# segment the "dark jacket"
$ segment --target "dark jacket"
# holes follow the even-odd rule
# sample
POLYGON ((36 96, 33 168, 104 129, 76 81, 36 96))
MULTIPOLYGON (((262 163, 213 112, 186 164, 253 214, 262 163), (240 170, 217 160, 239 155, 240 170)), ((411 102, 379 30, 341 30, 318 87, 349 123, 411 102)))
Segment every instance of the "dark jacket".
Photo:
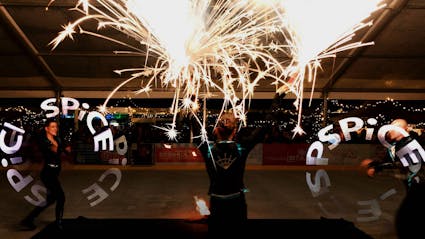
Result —
POLYGON ((45 136, 43 136, 40 141, 40 149, 43 155, 44 159, 44 165, 43 170, 50 169, 54 169, 60 171, 61 169, 61 155, 64 151, 64 147, 60 138, 56 136, 54 137, 56 141, 58 144, 57 152, 52 151, 51 147, 52 147, 53 143, 45 136))
MULTIPOLYGON (((209 195, 216 196, 230 197, 246 190, 243 179, 247 157, 256 144, 263 141, 267 130, 263 128, 258 128, 244 134, 238 133, 234 140, 235 141, 227 141, 203 142, 200 147, 206 166, 210 181, 209 195)), ((271 107, 270 113, 265 116, 265 119, 272 119, 272 112, 278 108, 281 104, 285 94, 280 95, 276 94, 271 107)))

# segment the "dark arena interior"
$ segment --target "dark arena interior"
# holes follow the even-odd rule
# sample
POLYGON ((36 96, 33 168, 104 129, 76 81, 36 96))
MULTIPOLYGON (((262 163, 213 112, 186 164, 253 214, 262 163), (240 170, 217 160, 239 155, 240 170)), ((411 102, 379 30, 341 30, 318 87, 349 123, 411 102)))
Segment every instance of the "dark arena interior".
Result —
POLYGON ((182 238, 347 238, 402 239, 423 234, 420 218, 425 215, 425 131, 425 0, 169 0, 54 0, 1 0, 0 8, 0 239, 115 238, 169 237, 182 238), (344 31, 337 25, 347 22, 344 31))

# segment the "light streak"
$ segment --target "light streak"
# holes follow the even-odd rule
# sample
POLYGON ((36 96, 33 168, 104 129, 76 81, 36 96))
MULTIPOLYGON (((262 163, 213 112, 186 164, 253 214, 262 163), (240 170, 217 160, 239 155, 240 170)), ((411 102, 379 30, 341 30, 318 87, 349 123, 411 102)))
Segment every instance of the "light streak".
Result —
MULTIPOLYGON (((149 92, 156 83, 160 82, 162 87, 171 87, 175 93, 171 110, 175 115, 182 109, 196 110, 199 94, 203 92, 209 94, 213 90, 222 94, 224 98, 223 109, 231 108, 238 119, 246 125, 245 111, 250 107, 247 103, 252 97, 259 82, 267 80, 277 85, 285 84, 286 75, 283 62, 274 57, 280 54, 280 60, 285 53, 286 45, 278 44, 273 36, 280 31, 280 20, 271 7, 259 6, 255 1, 249 0, 173 0, 79 0, 74 9, 82 14, 82 17, 68 24, 50 44, 55 48, 66 38, 75 33, 86 34, 112 41, 128 47, 129 51, 117 51, 116 53, 124 54, 128 53, 137 54, 145 58, 145 63, 140 68, 117 70, 119 74, 130 73, 131 77, 116 88, 107 98, 103 104, 105 109, 109 100, 120 87, 135 79, 142 79, 143 85, 137 93, 149 92), (98 21, 98 28, 111 27, 138 41, 138 45, 123 42, 101 34, 83 29, 84 22, 98 21)), ((170 128, 163 128, 169 138, 177 137, 175 116, 170 128)))
MULTIPOLYGON (((164 88, 170 88, 175 92, 171 110, 174 116, 170 127, 160 127, 170 139, 175 140, 178 134, 176 126, 176 115, 182 110, 190 111, 195 114, 199 107, 199 95, 204 94, 204 101, 214 92, 223 95, 222 112, 230 108, 236 117, 246 126, 246 113, 257 86, 266 81, 276 85, 276 93, 291 91, 296 97, 294 104, 298 109, 298 122, 293 131, 294 135, 304 133, 301 126, 302 102, 305 81, 312 83, 314 89, 317 72, 323 59, 333 57, 339 52, 374 43, 351 42, 357 31, 372 25, 371 21, 363 23, 372 13, 384 5, 377 6, 383 0, 194 0, 78 0, 74 9, 83 15, 73 22, 63 26, 64 30, 50 43, 54 50, 66 38, 72 38, 75 33, 91 35, 126 46, 129 51, 116 51, 117 54, 135 54, 144 59, 144 63, 138 68, 115 70, 119 74, 130 74, 129 78, 123 82, 110 93, 103 105, 105 109, 110 98, 123 86, 129 82, 137 79, 142 81, 142 87, 135 93, 149 93, 158 82, 164 88), (125 42, 96 32, 84 29, 84 23, 95 21, 99 29, 110 27, 135 40, 138 44, 125 42), (287 83, 289 78, 293 83, 287 83)), ((204 117, 196 119, 201 127, 205 127, 204 117)), ((200 132, 202 140, 207 141, 205 130, 200 132)))
MULTIPOLYGON (((351 42, 358 31, 364 28, 369 27, 373 24, 372 20, 364 21, 368 19, 372 13, 384 7, 386 4, 381 4, 383 0, 276 0, 257 0, 274 7, 276 11, 281 17, 286 40, 291 49, 291 62, 287 67, 287 75, 294 77, 294 83, 290 86, 295 87, 290 91, 295 91, 297 98, 293 104, 298 108, 298 122, 293 131, 295 135, 304 133, 301 127, 301 123, 302 103, 305 81, 312 83, 312 90, 310 98, 311 102, 316 81, 317 72, 321 65, 323 59, 336 57, 337 53, 351 49, 375 44, 372 42, 351 42)), ((278 92, 283 90, 278 89, 278 92)))

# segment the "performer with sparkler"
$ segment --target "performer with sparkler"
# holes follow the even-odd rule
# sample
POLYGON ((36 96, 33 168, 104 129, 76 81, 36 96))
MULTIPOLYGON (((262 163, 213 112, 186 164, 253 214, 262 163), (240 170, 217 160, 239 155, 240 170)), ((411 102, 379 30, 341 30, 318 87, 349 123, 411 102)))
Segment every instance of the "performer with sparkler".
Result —
MULTIPOLYGON (((244 226, 247 220, 247 206, 244 193, 248 191, 244 184, 244 174, 247 157, 252 148, 258 143, 262 141, 266 132, 265 128, 258 128, 252 131, 249 135, 245 136, 238 134, 238 120, 235 116, 234 112, 225 112, 221 116, 213 132, 216 141, 212 143, 203 142, 200 148, 206 163, 206 167, 210 181, 209 191, 210 199, 210 215, 208 219, 209 232, 209 236, 214 237, 219 237, 238 236, 245 231, 244 226)), ((272 109, 276 109, 283 98, 286 94, 276 94, 272 105, 272 109)), ((271 119, 271 114, 268 114, 266 119, 271 119)))
POLYGON ((64 209, 65 195, 59 180, 59 176, 61 169, 61 154, 64 152, 70 152, 70 147, 65 147, 58 135, 58 126, 57 122, 50 118, 44 124, 44 132, 40 141, 40 148, 44 157, 44 165, 40 174, 40 178, 47 190, 47 196, 45 204, 37 207, 33 209, 21 223, 22 226, 30 230, 34 230, 36 227, 33 220, 44 210, 55 202, 56 202, 55 214, 56 218, 55 222, 60 230, 62 227, 62 221, 64 209))
POLYGON ((387 141, 393 145, 393 147, 388 148, 386 156, 384 159, 373 160, 367 159, 363 161, 361 165, 367 168, 367 174, 372 178, 376 173, 388 168, 399 168, 401 173, 397 177, 402 179, 406 187, 406 194, 397 212, 395 222, 398 238, 415 238, 423 232, 421 230, 422 226, 420 221, 412 216, 417 215, 425 215, 425 171, 422 160, 424 160, 417 149, 412 151, 418 159, 418 162, 407 166, 402 164, 401 160, 396 152, 410 147, 411 143, 415 143, 416 138, 414 133, 408 131, 408 125, 405 119, 395 119, 391 125, 396 126, 405 131, 406 134, 396 130, 390 130, 385 136, 387 141))

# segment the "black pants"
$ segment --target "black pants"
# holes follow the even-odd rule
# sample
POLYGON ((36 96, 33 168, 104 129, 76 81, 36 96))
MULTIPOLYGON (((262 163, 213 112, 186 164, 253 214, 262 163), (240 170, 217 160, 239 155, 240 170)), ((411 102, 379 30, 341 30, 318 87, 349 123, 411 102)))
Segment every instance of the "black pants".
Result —
POLYGON ((421 219, 425 214, 425 183, 418 184, 413 184, 408 190, 405 197, 402 202, 398 209, 395 221, 398 238, 405 239, 418 238, 418 235, 423 235, 423 222, 421 219))
POLYGON ((210 215, 208 219, 208 234, 209 238, 229 238, 240 237, 245 231, 245 227, 247 219, 247 206, 245 196, 242 192, 240 196, 230 199, 224 199, 213 197, 210 198, 210 215))
POLYGON ((46 205, 37 207, 30 212, 26 219, 27 220, 32 221, 44 210, 55 202, 56 202, 56 206, 55 211, 56 221, 58 222, 62 220, 64 208, 65 200, 65 195, 59 180, 59 168, 46 168, 41 171, 40 178, 47 190, 46 205))

